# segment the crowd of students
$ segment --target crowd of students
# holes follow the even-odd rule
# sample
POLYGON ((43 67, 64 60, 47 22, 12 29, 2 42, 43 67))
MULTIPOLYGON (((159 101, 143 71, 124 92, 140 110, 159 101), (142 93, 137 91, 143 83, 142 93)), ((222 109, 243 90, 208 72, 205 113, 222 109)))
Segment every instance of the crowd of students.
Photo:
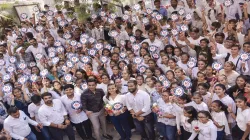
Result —
POLYGON ((83 21, 74 11, 74 6, 79 6, 77 2, 70 6, 68 1, 62 9, 55 9, 51 6, 45 5, 43 11, 39 11, 38 7, 33 7, 34 13, 30 18, 27 13, 20 13, 21 24, 8 27, 1 34, 0 41, 0 124, 1 128, 0 140, 14 139, 19 140, 63 140, 63 136, 67 135, 70 140, 75 140, 75 130, 83 140, 117 139, 107 133, 107 121, 111 122, 117 132, 120 136, 120 140, 133 140, 134 128, 140 135, 142 140, 197 140, 222 140, 226 139, 235 140, 249 140, 250 126, 250 23, 250 3, 246 0, 170 0, 166 1, 154 0, 154 7, 146 7, 144 0, 132 5, 126 5, 124 14, 120 15, 110 9, 107 4, 97 5, 88 18, 83 21))

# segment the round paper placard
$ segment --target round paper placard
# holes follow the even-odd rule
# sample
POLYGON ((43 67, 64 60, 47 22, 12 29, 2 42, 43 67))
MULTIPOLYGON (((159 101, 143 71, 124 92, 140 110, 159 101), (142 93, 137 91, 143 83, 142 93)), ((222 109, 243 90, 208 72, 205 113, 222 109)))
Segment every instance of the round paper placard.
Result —
POLYGON ((52 16, 54 16, 54 12, 51 10, 50 9, 47 13, 47 15, 52 16))
POLYGON ((243 61, 248 61, 249 59, 250 58, 248 53, 243 53, 240 55, 240 59, 243 61))
POLYGON ((40 53, 37 53, 35 56, 36 59, 39 60, 44 56, 40 53))
POLYGON ((182 16, 183 15, 185 14, 185 11, 182 7, 178 12, 178 14, 182 16))
POLYGON ((11 75, 9 74, 5 74, 3 77, 4 82, 5 81, 9 81, 11 79, 11 75))
MULTIPOLYGON (((94 38, 90 37, 88 41, 92 44, 96 42, 96 40, 94 38)), ((86 41, 85 42, 86 44, 86 41)))
POLYGON ((162 19, 164 17, 160 14, 157 14, 155 17, 157 21, 158 19, 158 21, 162 19))
POLYGON ((138 67, 139 72, 142 74, 146 71, 147 67, 143 65, 142 65, 138 67))
POLYGON ((64 48, 62 47, 57 47, 57 49, 56 49, 58 53, 63 53, 64 52, 64 48))
POLYGON ((89 41, 85 38, 80 38, 80 42, 83 44, 85 44, 89 41))
POLYGON ((129 39, 132 43, 136 42, 136 38, 134 36, 130 36, 129 39))
POLYGON ((41 32, 43 29, 43 27, 41 26, 37 26, 36 29, 37 31, 41 32))
POLYGON ((118 34, 119 33, 115 30, 113 30, 109 32, 109 36, 114 37, 116 37, 118 34))
POLYGON ((142 19, 143 24, 149 24, 149 19, 146 17, 142 19))
POLYGON ((72 62, 75 63, 79 62, 79 58, 76 56, 72 56, 71 59, 72 62))
POLYGON ((82 56, 81 59, 82 62, 86 64, 86 63, 90 63, 90 59, 89 56, 82 56))
POLYGON ((107 44, 103 47, 110 50, 112 49, 112 46, 109 44, 107 44))
POLYGON ((225 6, 228 7, 232 5, 233 3, 233 1, 231 0, 225 0, 224 3, 225 6))
POLYGON ((4 59, 0 59, 0 66, 4 66, 5 64, 5 63, 4 59))
POLYGON ((55 41, 54 45, 57 47, 62 46, 62 43, 59 41, 55 41))
POLYGON ((132 47, 134 51, 138 51, 139 50, 141 46, 138 44, 134 44, 132 47))
POLYGON ((113 105, 113 110, 118 111, 122 109, 123 109, 123 104, 119 102, 118 102, 114 104, 113 105))
POLYGON ((166 79, 165 75, 160 75, 158 78, 159 82, 160 80, 161 82, 166 80, 166 79))
POLYGON ((66 39, 70 39, 71 37, 72 36, 68 33, 66 33, 62 36, 66 39))
POLYGON ((40 74, 42 77, 46 77, 48 73, 49 73, 47 69, 45 69, 41 71, 40 74))
POLYGON ((147 8, 146 10, 147 14, 152 14, 153 10, 151 8, 147 8))
POLYGON ((177 36, 179 32, 177 31, 179 30, 173 29, 171 31, 174 36, 177 36))
POLYGON ((123 20, 127 21, 129 18, 129 16, 127 15, 123 15, 123 20))
POLYGON ((48 50, 48 52, 56 52, 56 49, 53 47, 49 47, 48 50))
POLYGON ((222 64, 218 62, 215 62, 212 64, 212 68, 218 71, 222 69, 222 64))
POLYGON ((143 61, 144 60, 140 57, 135 57, 133 62, 138 65, 140 65, 143 61))
POLYGON ((88 87, 86 82, 85 82, 81 84, 81 88, 82 90, 86 90, 88 87))
POLYGON ((36 82, 37 78, 38 78, 36 74, 32 74, 30 77, 30 81, 35 82, 36 82))
POLYGON ((89 49, 88 52, 89 55, 94 56, 95 56, 97 52, 96 49, 89 49))
POLYGON ((3 91, 3 92, 7 93, 12 92, 12 87, 8 84, 6 85, 4 85, 2 89, 3 91))
POLYGON ((191 57, 190 56, 189 61, 197 62, 197 59, 195 57, 191 57))
POLYGON ((188 26, 184 25, 181 25, 181 29, 183 32, 188 31, 188 26))
POLYGON ((79 37, 81 38, 84 38, 89 39, 90 38, 88 34, 83 34, 79 37))
POLYGON ((149 51, 152 53, 156 52, 157 48, 158 47, 152 45, 149 47, 149 51))
POLYGON ((120 55, 120 56, 121 59, 125 59, 126 57, 126 53, 125 52, 121 52, 120 55))
POLYGON ((190 68, 194 68, 196 66, 196 62, 192 61, 188 61, 187 64, 188 67, 190 68))
POLYGON ((15 67, 13 66, 8 66, 7 71, 7 72, 11 73, 15 71, 15 67))
POLYGON ((36 6, 33 7, 33 12, 38 12, 39 10, 40 9, 36 6))
POLYGON ((92 19, 96 19, 97 17, 96 13, 95 15, 94 13, 91 17, 92 19))
POLYGON ((155 59, 159 59, 160 56, 158 55, 160 54, 154 53, 153 52, 152 57, 155 59))
POLYGON ((70 40, 70 45, 72 46, 76 46, 77 45, 77 41, 76 40, 72 40, 71 42, 70 40))
POLYGON ((105 64, 109 61, 109 58, 106 56, 101 56, 100 59, 101 62, 105 64))
POLYGON ((110 18, 114 19, 118 16, 114 13, 111 13, 110 16, 110 18))
POLYGON ((52 51, 50 51, 48 55, 49 55, 50 58, 52 58, 56 56, 56 52, 52 51))
POLYGON ((64 80, 67 82, 71 82, 73 78, 71 74, 67 74, 64 76, 64 80))
POLYGON ((27 80, 25 76, 23 76, 19 78, 18 81, 20 84, 25 84, 27 80))
POLYGON ((171 17, 172 20, 175 21, 178 19, 178 15, 176 14, 172 14, 171 17))
POLYGON ((52 64, 55 65, 59 62, 60 59, 58 57, 54 57, 53 59, 52 57, 52 64))
POLYGON ((135 4, 133 8, 136 10, 136 11, 141 9, 141 6, 139 4, 135 4))
POLYGON ((187 89, 191 88, 192 86, 192 82, 190 80, 186 79, 182 81, 182 85, 187 89))
POLYGON ((9 60, 9 62, 13 64, 17 62, 17 61, 16 57, 12 56, 11 56, 9 60))
POLYGON ((171 84, 169 80, 165 79, 162 83, 164 84, 162 85, 166 88, 169 88, 171 84))
POLYGON ((182 96, 184 93, 184 89, 181 87, 179 86, 175 88, 174 91, 174 95, 177 96, 182 96))
POLYGON ((26 69, 27 65, 25 63, 21 62, 22 63, 18 64, 18 68, 20 68, 22 70, 26 69))
POLYGON ((28 18, 28 17, 27 13, 23 13, 19 15, 21 16, 20 17, 24 20, 28 18))
POLYGON ((77 101, 73 101, 71 104, 71 107, 76 110, 77 110, 81 109, 82 105, 81 102, 77 101))
POLYGON ((191 20, 192 19, 192 15, 190 13, 185 16, 186 18, 186 20, 191 20))
POLYGON ((100 43, 96 43, 98 44, 95 44, 94 48, 95 46, 95 49, 99 50, 103 49, 103 45, 100 43))
POLYGON ((168 35, 168 31, 166 30, 162 30, 160 33, 162 37, 167 37, 168 35))
POLYGON ((31 67, 36 66, 36 63, 34 62, 30 62, 29 65, 31 67))
POLYGON ((66 66, 69 68, 73 68, 74 66, 74 64, 70 61, 69 60, 66 62, 66 66))

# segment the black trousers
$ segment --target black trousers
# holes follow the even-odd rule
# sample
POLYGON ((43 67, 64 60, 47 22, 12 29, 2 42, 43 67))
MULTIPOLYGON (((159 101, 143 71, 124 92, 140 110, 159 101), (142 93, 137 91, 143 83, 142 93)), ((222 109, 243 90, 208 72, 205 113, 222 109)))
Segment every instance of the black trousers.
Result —
POLYGON ((71 122, 71 124, 75 127, 77 132, 79 135, 83 140, 86 139, 90 138, 92 137, 92 133, 91 124, 89 119, 87 119, 87 120, 77 124, 75 124, 71 122))
POLYGON ((51 137, 55 140, 63 140, 64 133, 66 133, 67 137, 68 135, 69 140, 75 140, 75 136, 73 128, 71 125, 68 125, 67 128, 63 129, 56 128, 52 127, 49 127, 49 130, 51 134, 51 137))

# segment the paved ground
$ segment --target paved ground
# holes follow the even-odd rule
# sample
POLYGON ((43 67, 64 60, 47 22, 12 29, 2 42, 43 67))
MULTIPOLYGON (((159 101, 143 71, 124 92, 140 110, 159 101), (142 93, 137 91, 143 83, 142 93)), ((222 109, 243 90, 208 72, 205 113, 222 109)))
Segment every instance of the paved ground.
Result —
MULTIPOLYGON (((119 140, 120 136, 119 135, 114 128, 112 124, 108 124, 108 130, 107 128, 108 134, 109 134, 113 136, 113 140, 119 140)), ((132 137, 131 140, 140 140, 140 136, 137 134, 132 133, 132 137)), ((82 140, 77 134, 76 135, 76 140, 82 140)), ((64 137, 64 140, 68 140, 68 138, 66 137, 64 137)))

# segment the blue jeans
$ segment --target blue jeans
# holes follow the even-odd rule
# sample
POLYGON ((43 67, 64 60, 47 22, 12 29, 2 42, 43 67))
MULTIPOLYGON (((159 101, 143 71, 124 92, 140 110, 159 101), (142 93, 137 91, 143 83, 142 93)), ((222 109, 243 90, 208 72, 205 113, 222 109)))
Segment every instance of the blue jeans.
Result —
POLYGON ((37 140, 36 135, 31 131, 29 135, 24 138, 27 138, 29 140, 37 140))
POLYGON ((47 127, 43 126, 43 129, 42 127, 41 132, 43 136, 44 140, 51 140, 49 132, 47 127))
POLYGON ((130 140, 131 134, 131 130, 129 124, 127 120, 128 116, 128 111, 124 112, 125 113, 118 115, 120 116, 110 116, 110 120, 121 137, 121 140, 130 140))
POLYGON ((224 138, 225 133, 223 129, 222 131, 217 131, 217 139, 215 140, 223 140, 224 138))
POLYGON ((160 134, 161 135, 165 137, 166 137, 167 140, 176 140, 176 139, 175 135, 176 137, 176 133, 177 129, 176 126, 166 125, 160 122, 158 122, 157 125, 157 130, 160 134))
POLYGON ((134 119, 134 123, 138 132, 140 132, 142 139, 146 139, 153 140, 155 139, 154 124, 154 118, 153 113, 151 113, 146 116, 144 116, 144 120, 143 121, 139 121, 136 119, 134 119), (148 133, 148 137, 146 131, 146 129, 148 133))

